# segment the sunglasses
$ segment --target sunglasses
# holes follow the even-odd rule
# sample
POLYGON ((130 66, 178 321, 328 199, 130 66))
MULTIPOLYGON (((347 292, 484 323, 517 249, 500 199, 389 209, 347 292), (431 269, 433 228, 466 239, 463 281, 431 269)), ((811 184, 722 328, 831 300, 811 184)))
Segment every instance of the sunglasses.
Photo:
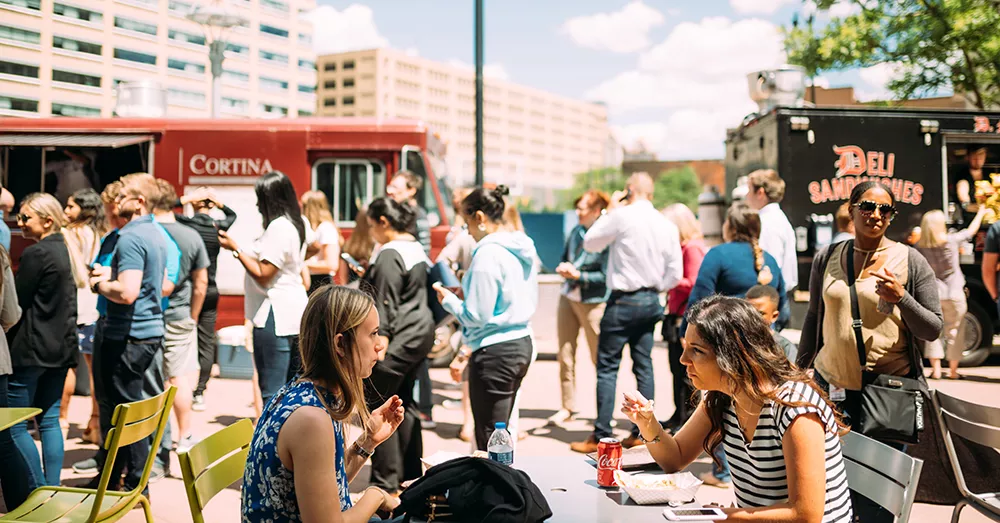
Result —
POLYGON ((21 213, 16 215, 16 220, 21 223, 26 223, 30 220, 31 216, 23 213, 21 213))
POLYGON ((864 200, 854 204, 863 215, 868 216, 872 216, 877 209, 882 217, 891 221, 894 217, 897 211, 897 210, 892 204, 879 204, 872 201, 864 200))

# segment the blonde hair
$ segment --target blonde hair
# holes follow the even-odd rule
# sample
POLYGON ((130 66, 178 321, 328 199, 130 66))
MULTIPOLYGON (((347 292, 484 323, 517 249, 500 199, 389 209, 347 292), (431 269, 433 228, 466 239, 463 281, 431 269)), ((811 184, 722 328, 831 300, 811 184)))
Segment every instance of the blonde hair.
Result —
POLYGON ((108 184, 101 193, 101 200, 104 205, 110 205, 115 203, 124 185, 119 179, 108 184))
POLYGON ((145 206, 148 212, 152 212, 160 196, 160 190, 156 178, 149 174, 140 172, 127 175, 122 177, 121 181, 123 185, 122 190, 130 190, 137 195, 142 196, 146 202, 145 206))
POLYGON ((507 203, 505 210, 503 214, 502 224, 504 229, 512 232, 517 231, 524 232, 524 226, 520 214, 516 207, 508 202, 507 203))
POLYGON ((687 205, 680 203, 675 203, 668 206, 662 211, 663 215, 676 225, 678 229, 680 242, 683 244, 693 239, 699 238, 703 237, 700 224, 694 214, 687 205))
POLYGON ((302 205, 303 213, 309 221, 312 228, 315 229, 323 222, 335 222, 331 213, 329 203, 324 192, 313 190, 303 194, 302 199, 302 205))
POLYGON ((79 255, 79 252, 74 253, 74 244, 63 231, 68 222, 62 206, 52 194, 36 192, 26 196, 22 202, 21 207, 29 209, 42 219, 50 219, 52 223, 51 230, 61 233, 70 256, 75 284, 79 288, 85 288, 87 281, 87 273, 81 274, 77 267, 79 260, 74 259, 74 255, 79 255))
POLYGON ((946 218, 944 212, 940 210, 933 210, 924 214, 921 220, 920 227, 920 236, 917 242, 917 247, 928 248, 938 248, 944 246, 947 242, 947 237, 946 218))
POLYGON ((302 363, 302 378, 321 383, 338 393, 340 401, 334 405, 328 405, 332 417, 339 421, 346 421, 355 413, 360 417, 362 427, 367 427, 369 416, 365 400, 363 379, 359 373, 361 363, 356 339, 369 334, 357 331, 375 306, 372 297, 358 290, 331 284, 319 288, 311 295, 302 317, 300 327, 299 350, 302 363), (338 346, 336 340, 338 335, 342 335, 342 343, 338 346), (344 354, 337 354, 338 347, 344 354))
POLYGON ((782 202, 785 192, 785 182, 781 179, 776 171, 772 169, 761 169, 753 172, 748 175, 748 182, 750 190, 754 191, 758 188, 763 188, 770 203, 782 202))

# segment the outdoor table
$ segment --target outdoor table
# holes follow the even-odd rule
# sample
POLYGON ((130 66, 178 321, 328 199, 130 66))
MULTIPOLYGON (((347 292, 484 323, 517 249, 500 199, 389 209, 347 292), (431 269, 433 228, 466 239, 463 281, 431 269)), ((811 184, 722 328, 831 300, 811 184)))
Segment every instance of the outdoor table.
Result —
POLYGON ((527 473, 545 497, 554 516, 546 521, 554 523, 585 522, 589 521, 607 523, 646 522, 667 523, 662 513, 668 505, 637 505, 622 489, 598 487, 596 467, 588 460, 581 456, 544 457, 540 456, 518 456, 513 466, 527 473))
POLYGON ((41 409, 35 408, 0 408, 0 431, 6 430, 20 422, 36 416, 41 413, 41 409))

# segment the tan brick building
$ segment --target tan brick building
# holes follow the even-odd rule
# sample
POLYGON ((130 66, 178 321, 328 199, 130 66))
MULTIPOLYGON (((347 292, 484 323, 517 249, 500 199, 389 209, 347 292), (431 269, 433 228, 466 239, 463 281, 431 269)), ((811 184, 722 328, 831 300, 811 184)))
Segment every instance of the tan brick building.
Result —
MULTIPOLYGON (((472 184, 475 170, 475 75, 472 69, 433 61, 389 48, 317 56, 317 115, 418 119, 426 122, 447 143, 449 176, 454 185, 472 184)), ((486 181, 511 185, 515 194, 533 198, 539 204, 554 204, 555 190, 571 186, 574 174, 613 163, 608 154, 610 137, 606 109, 603 105, 575 100, 494 78, 486 78, 484 97, 484 174, 486 181)))
MULTIPOLYGON (((0 116, 112 116, 115 99, 115 87, 119 81, 154 80, 167 89, 168 117, 209 116, 211 76, 206 39, 201 26, 184 18, 189 11, 208 0, 0 0, 0 116)), ((226 117, 268 117, 308 115, 315 109, 315 67, 312 46, 312 25, 303 15, 315 7, 315 0, 232 0, 225 4, 248 20, 247 25, 228 30, 228 44, 224 67, 221 116, 226 117)))

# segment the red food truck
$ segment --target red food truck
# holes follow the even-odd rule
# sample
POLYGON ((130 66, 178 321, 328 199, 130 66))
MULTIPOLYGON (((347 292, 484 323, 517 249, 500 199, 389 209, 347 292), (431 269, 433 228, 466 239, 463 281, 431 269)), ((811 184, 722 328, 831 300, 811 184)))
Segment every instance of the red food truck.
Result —
MULTIPOLYGON (((397 120, 314 118, 263 120, 161 119, 105 119, 71 118, 29 119, 0 118, 0 182, 19 200, 31 192, 45 191, 62 196, 58 182, 67 172, 86 177, 97 190, 126 174, 143 171, 172 182, 180 195, 200 186, 211 186, 239 217, 231 232, 241 244, 247 244, 263 231, 252 186, 258 176, 277 169, 290 177, 299 194, 312 189, 323 191, 331 204, 331 211, 342 233, 349 235, 359 208, 382 194, 393 173, 405 168, 425 178, 417 200, 426 211, 431 227, 432 255, 442 248, 453 218, 450 192, 444 178, 444 145, 422 122, 397 120)), ((219 327, 242 323, 243 269, 232 257, 220 256, 217 281, 222 297, 219 310, 219 327)), ((16 261, 25 244, 12 217, 5 218, 12 231, 12 257, 16 261)))

